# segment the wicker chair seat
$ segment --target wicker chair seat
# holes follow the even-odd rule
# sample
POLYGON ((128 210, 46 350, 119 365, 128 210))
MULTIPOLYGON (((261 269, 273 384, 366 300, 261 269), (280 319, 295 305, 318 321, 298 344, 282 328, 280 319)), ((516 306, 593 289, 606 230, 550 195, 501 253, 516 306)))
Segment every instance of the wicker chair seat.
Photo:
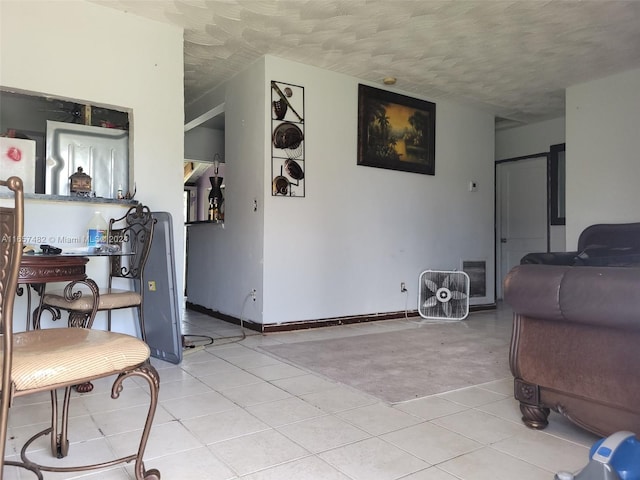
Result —
MULTIPOLYGON (((140 294, 130 290, 106 289, 99 294, 98 311, 125 308, 136 306, 141 304, 142 298, 140 294)), ((66 310, 82 312, 89 312, 93 307, 93 298, 91 294, 88 290, 81 289, 83 294, 78 299, 70 301, 64 298, 64 291, 56 291, 45 294, 43 301, 44 304, 66 310)))
POLYGON ((150 352, 149 347, 142 341, 135 337, 124 334, 79 328, 56 328, 18 333, 14 334, 14 350, 12 379, 17 395, 22 391, 46 390, 76 384, 96 378, 118 373, 133 366, 141 364, 149 358, 150 352))

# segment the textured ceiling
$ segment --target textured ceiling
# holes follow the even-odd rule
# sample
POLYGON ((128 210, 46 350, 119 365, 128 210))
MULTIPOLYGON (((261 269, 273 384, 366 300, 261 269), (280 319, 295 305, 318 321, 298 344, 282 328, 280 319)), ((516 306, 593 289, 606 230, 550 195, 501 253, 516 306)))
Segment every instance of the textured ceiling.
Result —
POLYGON ((424 96, 432 100, 446 99, 474 106, 511 121, 506 124, 528 123, 564 115, 564 91, 566 87, 619 72, 640 67, 640 0, 620 0, 545 1, 539 0, 174 0, 95 0, 99 4, 184 27, 184 61, 185 103, 189 104, 206 92, 221 84, 263 55, 269 54, 319 67, 377 83, 387 76, 395 76, 398 80, 394 88, 424 96))

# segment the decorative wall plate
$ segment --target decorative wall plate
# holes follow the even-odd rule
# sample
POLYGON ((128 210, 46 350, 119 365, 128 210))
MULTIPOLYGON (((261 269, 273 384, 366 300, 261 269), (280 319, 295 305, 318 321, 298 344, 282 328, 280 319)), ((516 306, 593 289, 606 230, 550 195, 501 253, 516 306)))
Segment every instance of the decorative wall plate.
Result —
POLYGON ((301 167, 299 163, 292 159, 287 159, 284 164, 285 170, 289 176, 295 180, 299 181, 304 178, 304 172, 301 167))
POLYGON ((286 177, 282 176, 276 176, 273 181, 273 195, 287 195, 289 192, 290 181, 286 177))
POLYGON ((284 122, 276 127, 273 133, 273 143, 276 148, 294 150, 298 148, 303 140, 303 134, 300 128, 295 124, 288 122, 284 122))

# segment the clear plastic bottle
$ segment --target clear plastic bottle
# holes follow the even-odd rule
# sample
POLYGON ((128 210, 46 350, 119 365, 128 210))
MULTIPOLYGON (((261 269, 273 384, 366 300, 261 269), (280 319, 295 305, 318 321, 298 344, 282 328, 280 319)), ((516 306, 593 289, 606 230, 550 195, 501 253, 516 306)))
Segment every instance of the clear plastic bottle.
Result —
POLYGON ((88 239, 87 246, 91 248, 94 247, 99 247, 107 243, 107 234, 108 226, 106 221, 99 211, 96 211, 87 226, 87 237, 88 239))

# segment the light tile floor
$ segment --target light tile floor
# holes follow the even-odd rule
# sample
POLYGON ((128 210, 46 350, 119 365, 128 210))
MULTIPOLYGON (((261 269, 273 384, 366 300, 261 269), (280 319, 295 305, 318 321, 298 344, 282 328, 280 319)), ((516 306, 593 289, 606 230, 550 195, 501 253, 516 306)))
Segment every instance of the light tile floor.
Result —
MULTIPOLYGON (((370 333, 417 327, 416 320, 407 319, 262 335, 248 331, 245 339, 238 341, 239 327, 185 310, 182 326, 183 335, 205 335, 216 339, 211 347, 187 349, 182 364, 176 365, 152 359, 161 376, 160 400, 145 458, 146 467, 160 469, 163 480, 205 479, 210 480, 524 480, 551 480, 558 470, 576 471, 588 462, 588 448, 597 438, 552 413, 550 425, 545 431, 531 431, 522 425, 517 404, 512 397, 512 378, 508 378, 393 405, 266 354, 259 346, 370 333)), ((109 399, 110 382, 99 381, 91 394, 74 394, 71 409, 69 458, 58 460, 51 457, 45 439, 37 440, 30 450, 31 459, 44 463, 65 465, 76 460, 104 459, 105 455, 123 455, 136 449, 136 430, 141 429, 148 397, 144 382, 129 381, 118 400, 109 399)), ((13 453, 30 436, 47 425, 50 398, 43 394, 18 399, 11 410, 8 453, 13 453)), ((45 472, 45 479, 133 480, 132 465, 82 475, 45 472)), ((510 313, 501 307, 495 311, 473 313, 466 321, 495 326, 496 322, 510 325, 510 313)), ((6 469, 5 480, 34 478, 15 469, 6 469)), ((196 344, 201 338, 188 336, 196 344)))

